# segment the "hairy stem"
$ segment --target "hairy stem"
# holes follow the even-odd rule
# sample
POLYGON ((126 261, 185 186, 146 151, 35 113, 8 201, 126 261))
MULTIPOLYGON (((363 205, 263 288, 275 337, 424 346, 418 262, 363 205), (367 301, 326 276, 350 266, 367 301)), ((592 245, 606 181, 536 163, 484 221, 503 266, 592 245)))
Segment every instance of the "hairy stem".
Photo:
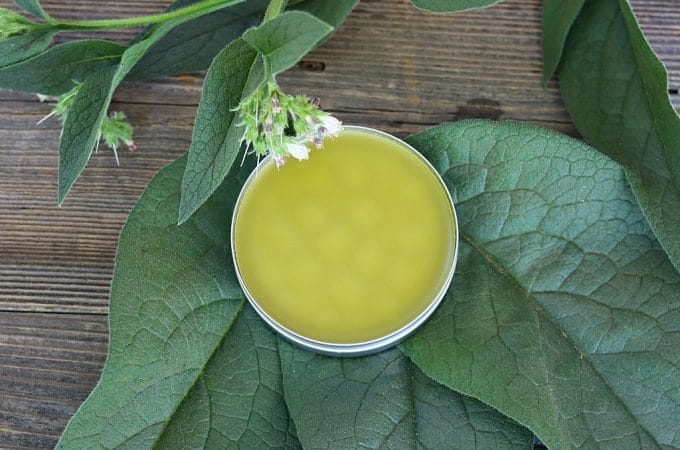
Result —
POLYGON ((34 28, 41 29, 76 30, 98 31, 119 28, 129 28, 153 24, 159 24, 172 20, 192 16, 198 17, 242 2, 244 0, 204 0, 204 1, 185 7, 179 9, 164 13, 129 18, 113 19, 91 20, 55 21, 54 23, 42 25, 34 28))
POLYGON ((263 22, 266 22, 274 18, 280 14, 286 6, 287 0, 271 0, 268 6, 264 17, 263 22))

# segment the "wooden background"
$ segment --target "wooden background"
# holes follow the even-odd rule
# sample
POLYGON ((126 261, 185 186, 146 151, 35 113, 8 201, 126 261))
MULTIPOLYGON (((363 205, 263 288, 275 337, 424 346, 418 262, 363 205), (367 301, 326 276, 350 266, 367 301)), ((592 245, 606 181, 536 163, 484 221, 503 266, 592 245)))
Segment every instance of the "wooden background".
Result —
MULTIPOLYGON (((141 83, 126 83, 116 92, 112 109, 124 111, 136 127, 137 152, 121 151, 121 165, 117 167, 111 152, 102 148, 90 163, 62 208, 55 205, 59 124, 53 119, 37 127, 36 122, 50 111, 50 106, 37 101, 36 96, 0 91, 0 448, 52 448, 67 422, 97 382, 106 355, 108 296, 118 236, 127 214, 154 173, 187 150, 203 78, 198 74, 141 83)), ((473 117, 524 120, 578 137, 560 98, 555 80, 544 90, 541 85, 541 0, 510 0, 490 9, 440 17, 415 10, 408 0, 362 0, 333 39, 307 56, 302 64, 279 77, 285 90, 321 97, 323 105, 348 124, 368 125, 403 136, 439 123, 473 117)), ((676 0, 636 0, 633 7, 649 39, 669 70, 671 98, 678 109, 680 105, 680 3, 676 0)), ((123 17, 160 11, 170 2, 163 0, 42 0, 45 9, 57 18, 123 17)), ((133 29, 104 35, 122 42, 134 35, 133 29)), ((0 0, 0 6, 9 6, 8 0, 0 0)))

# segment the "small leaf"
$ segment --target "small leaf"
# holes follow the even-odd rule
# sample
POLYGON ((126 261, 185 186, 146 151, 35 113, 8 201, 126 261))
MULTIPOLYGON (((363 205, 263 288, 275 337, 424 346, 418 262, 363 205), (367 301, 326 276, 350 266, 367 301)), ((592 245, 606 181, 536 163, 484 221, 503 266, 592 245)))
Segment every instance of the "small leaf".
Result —
MULTIPOLYGON (((207 69, 214 58, 227 44, 237 38, 247 29, 258 24, 263 15, 269 0, 250 0, 198 18, 174 28, 149 51, 130 73, 128 79, 148 79, 183 73, 194 72, 207 69)), ((175 2, 172 9, 196 2, 175 2)))
POLYGON ((77 83, 81 83, 93 73, 117 63, 126 48, 110 42, 101 40, 79 40, 58 45, 40 54, 22 62, 0 69, 0 87, 13 90, 56 96, 69 91, 77 83))
POLYGON ((109 354, 99 384, 69 423, 57 447, 65 449, 80 448, 233 448, 299 447, 282 397, 281 376, 275 337, 250 310, 240 313, 244 303, 231 263, 228 224, 243 178, 235 173, 195 215, 180 228, 176 224, 180 184, 186 161, 182 158, 161 171, 151 182, 130 215, 121 235, 111 293, 109 354))
POLYGON ((543 19, 542 23, 543 37, 543 84, 547 85, 559 64, 567 37, 573 23, 578 16, 586 0, 575 0, 571 1, 555 0, 544 0, 543 7, 543 19))
POLYGON ((92 75, 81 85, 73 100, 65 120, 59 146, 58 203, 62 203, 75 181, 86 166, 98 138, 100 126, 106 114, 110 96, 111 87, 117 66, 104 67, 92 75))
POLYGON ((300 11, 290 11, 282 14, 256 28, 250 29, 244 33, 243 38, 246 42, 260 53, 268 58, 271 65, 271 69, 274 74, 281 72, 293 66, 306 54, 333 31, 333 27, 310 14, 300 11))
POLYGON ((484 449, 531 449, 532 434, 492 409, 471 398, 460 395, 430 380, 397 349, 366 357, 354 358, 331 358, 312 353, 293 346, 280 339, 279 348, 283 372, 285 399, 298 431, 298 437, 305 448, 387 448, 404 449, 427 448, 484 449))
POLYGON ((48 14, 44 11, 38 0, 13 0, 16 5, 23 10, 33 15, 50 21, 52 20, 48 14))
POLYGON ((238 39, 230 44, 215 58, 206 75, 201 98, 196 117, 186 171, 182 185, 182 198, 179 211, 179 223, 183 223, 205 202, 220 184, 230 169, 240 148, 243 129, 237 125, 238 117, 234 109, 263 79, 263 68, 258 53, 242 40, 238 39))
POLYGON ((412 0, 413 4, 417 7, 424 10, 437 13, 458 12, 473 9, 484 8, 495 5, 503 0, 412 0))
POLYGON ((680 240, 677 235, 680 228, 680 118, 672 106, 668 94, 668 79, 665 69, 646 41, 627 2, 623 0, 601 0, 586 3, 568 38, 560 71, 560 84, 566 106, 579 130, 594 147, 621 163, 625 169, 635 194, 656 235, 676 267, 680 271, 680 240))
POLYGON ((457 204, 461 241, 456 275, 443 303, 424 327, 402 347, 427 375, 453 389, 482 400, 535 432, 553 450, 577 448, 607 448, 648 449, 680 446, 678 390, 680 386, 678 327, 680 320, 680 277, 656 240, 627 185, 624 173, 616 163, 574 139, 524 124, 468 121, 437 127, 409 138, 409 142, 425 154, 441 173, 457 204))
POLYGON ((29 33, 9 38, 0 42, 0 67, 5 67, 25 60, 45 51, 49 46, 56 31, 35 31, 29 33))

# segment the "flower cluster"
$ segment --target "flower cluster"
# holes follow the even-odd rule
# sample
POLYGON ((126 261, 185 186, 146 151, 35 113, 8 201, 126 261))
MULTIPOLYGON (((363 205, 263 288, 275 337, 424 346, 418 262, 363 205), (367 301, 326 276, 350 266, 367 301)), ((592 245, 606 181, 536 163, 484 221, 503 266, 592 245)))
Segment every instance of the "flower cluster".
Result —
MULTIPOLYGON (((119 164, 117 149, 124 145, 132 151, 136 148, 133 138, 133 126, 128 122, 124 112, 116 111, 105 116, 99 129, 96 141, 95 152, 98 148, 101 141, 108 147, 113 150, 117 164, 119 164)), ((39 95, 40 101, 51 100, 56 100, 53 110, 46 116, 38 122, 38 124, 53 116, 59 118, 62 123, 65 123, 67 116, 74 99, 80 90, 80 85, 76 85, 73 89, 55 99, 48 96, 39 95)))
POLYGON ((242 118, 240 125, 245 128, 242 140, 246 145, 246 154, 254 153, 258 159, 270 154, 277 166, 283 165, 289 156, 301 160, 308 159, 310 150, 309 143, 321 149, 325 138, 337 136, 342 127, 341 122, 319 108, 319 99, 312 100, 305 96, 291 96, 283 93, 275 82, 269 81, 262 84, 250 95, 240 103, 236 110, 242 118))

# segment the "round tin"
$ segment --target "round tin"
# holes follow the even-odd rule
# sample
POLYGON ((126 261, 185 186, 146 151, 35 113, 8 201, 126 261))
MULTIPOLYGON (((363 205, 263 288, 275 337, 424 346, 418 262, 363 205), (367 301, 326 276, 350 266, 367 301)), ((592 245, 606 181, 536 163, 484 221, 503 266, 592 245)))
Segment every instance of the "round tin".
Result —
MULTIPOLYGON (((290 341, 305 348, 323 354, 334 356, 357 356, 375 353, 395 345, 404 339, 425 322, 438 306, 447 291, 453 277, 457 261, 459 242, 459 236, 458 223, 454 203, 446 186, 441 177, 427 159, 414 148, 400 139, 382 131, 366 127, 356 126, 343 126, 343 130, 357 131, 377 135, 393 141, 416 156, 431 172, 442 188, 450 204, 455 232, 453 255, 451 259, 451 266, 440 289, 425 309, 415 318, 407 324, 395 331, 379 338, 363 342, 342 344, 325 342, 309 338, 290 330, 272 318, 260 305, 250 292, 244 282, 239 268, 239 264, 235 249, 235 229, 236 219, 245 194, 252 183, 257 174, 256 169, 252 172, 244 184, 237 199, 232 217, 231 228, 231 252, 236 273, 239 283, 249 302, 261 318, 278 333, 290 341)), ((271 157, 267 157, 259 164, 273 164, 271 157)))

